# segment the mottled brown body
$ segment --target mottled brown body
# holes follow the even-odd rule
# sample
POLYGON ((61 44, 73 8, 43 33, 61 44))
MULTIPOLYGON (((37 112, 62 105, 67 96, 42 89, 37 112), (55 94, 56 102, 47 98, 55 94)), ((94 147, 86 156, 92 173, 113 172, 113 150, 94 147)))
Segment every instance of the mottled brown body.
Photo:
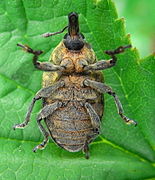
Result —
POLYGON ((126 49, 131 47, 131 45, 121 46, 114 50, 105 51, 105 53, 112 57, 110 59, 97 61, 95 54, 88 43, 86 42, 83 34, 79 32, 78 14, 72 11, 68 16, 68 25, 60 31, 53 33, 46 33, 42 36, 47 37, 62 33, 66 28, 68 30, 60 44, 55 48, 50 57, 49 62, 40 62, 38 59, 39 55, 44 52, 40 50, 34 50, 27 45, 17 44, 20 47, 27 52, 33 54, 33 63, 36 68, 40 70, 45 71, 43 75, 43 88, 38 91, 32 100, 27 112, 24 122, 14 125, 13 129, 26 127, 29 123, 31 114, 36 101, 42 99, 43 101, 43 107, 37 117, 37 123, 45 139, 32 150, 35 152, 39 149, 44 149, 48 142, 49 135, 51 136, 56 143, 63 148, 71 152, 76 152, 82 149, 85 154, 85 158, 89 159, 89 143, 100 133, 100 123, 103 112, 103 106, 104 106, 101 95, 107 93, 113 97, 118 110, 118 113, 123 120, 128 124, 132 124, 137 125, 137 122, 125 116, 121 103, 117 95, 110 87, 103 83, 102 75, 99 71, 115 66, 117 59, 116 54, 122 53, 126 49), (43 119, 46 122, 47 130, 42 123, 43 119))
POLYGON ((56 72, 44 72, 43 77, 43 87, 48 87, 46 86, 52 85, 57 81, 61 81, 61 80, 65 82, 65 86, 58 89, 49 97, 44 100, 44 105, 51 104, 56 101, 61 101, 65 106, 58 109, 51 115, 45 119, 48 128, 52 138, 58 145, 65 149, 69 151, 74 152, 81 150, 84 146, 88 138, 90 143, 97 135, 94 131, 91 121, 90 116, 86 110, 84 106, 84 102, 89 102, 92 106, 99 116, 101 118, 103 111, 103 104, 101 94, 95 90, 89 87, 83 87, 83 81, 88 78, 97 81, 102 81, 101 74, 100 72, 96 72, 82 73, 83 69, 80 65, 80 59, 87 59, 93 63, 97 60, 92 49, 86 44, 81 51, 77 52, 72 51, 72 52, 68 51, 64 45, 62 41, 55 49, 52 54, 50 60, 51 61, 58 65, 65 63, 66 61, 69 62, 67 67, 64 73, 60 74, 56 72))

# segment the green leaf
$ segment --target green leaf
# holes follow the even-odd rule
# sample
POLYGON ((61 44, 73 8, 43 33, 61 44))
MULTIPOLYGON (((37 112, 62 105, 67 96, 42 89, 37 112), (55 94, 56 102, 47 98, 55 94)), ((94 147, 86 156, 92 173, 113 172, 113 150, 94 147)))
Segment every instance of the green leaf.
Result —
POLYGON ((139 53, 140 51, 141 56, 145 56, 149 53, 154 51, 155 53, 154 39, 154 35, 155 23, 154 18, 155 20, 155 15, 154 10, 155 2, 154 0, 150 0, 149 3, 145 0, 140 0, 142 1, 136 0, 133 1, 129 0, 122 1, 118 0, 115 0, 116 6, 117 7, 118 7, 119 16, 125 16, 127 22, 126 27, 128 33, 129 31, 132 35, 131 39, 134 46, 138 47, 139 53), (145 21, 145 26, 144 24, 145 21), (144 45, 145 42, 145 47, 144 45))
POLYGON ((64 34, 57 35, 50 38, 45 38, 41 37, 42 33, 59 31, 66 26, 68 13, 75 11, 79 13, 80 21, 80 28, 87 40, 93 47, 99 60, 110 58, 102 52, 105 50, 114 49, 121 45, 126 45, 131 43, 130 38, 126 33, 124 27, 124 20, 118 18, 114 4, 109 0, 77 0, 73 1, 43 0, 6 0, 0 2, 0 68, 0 112, 1 116, 0 147, 0 178, 5 180, 24 179, 29 180, 34 179, 44 179, 49 180, 54 179, 63 180, 72 179, 76 180, 113 179, 117 180, 132 179, 144 179, 155 178, 155 133, 154 129, 155 99, 155 75, 154 71, 155 57, 152 55, 140 61, 138 51, 134 48, 130 49, 118 56, 118 62, 116 66, 110 69, 104 71, 105 80, 106 84, 110 85, 120 98, 127 116, 136 120, 138 123, 138 127, 127 126, 122 120, 118 114, 112 97, 105 95, 105 110, 102 122, 102 131, 100 137, 90 145, 90 159, 86 160, 81 152, 73 153, 68 152, 58 147, 51 141, 49 143, 45 150, 34 153, 30 150, 35 146, 42 141, 43 137, 37 127, 36 116, 41 107, 41 102, 36 103, 32 116, 32 120, 26 129, 13 131, 12 126, 23 121, 29 105, 36 92, 41 88, 41 79, 42 73, 34 68, 32 64, 32 55, 23 52, 16 44, 21 43, 30 45, 33 49, 39 49, 45 51, 41 58, 42 61, 47 61, 52 51, 62 39, 64 34))

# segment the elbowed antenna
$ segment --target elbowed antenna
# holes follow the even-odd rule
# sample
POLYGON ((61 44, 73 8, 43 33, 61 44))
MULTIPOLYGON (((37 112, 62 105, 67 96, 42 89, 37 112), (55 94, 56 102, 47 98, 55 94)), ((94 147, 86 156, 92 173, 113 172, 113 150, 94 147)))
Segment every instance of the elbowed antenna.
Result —
POLYGON ((79 29, 78 14, 75 12, 71 12, 70 14, 69 12, 68 19, 68 25, 65 27, 60 31, 51 33, 49 32, 42 35, 44 37, 48 37, 62 33, 68 28, 68 34, 72 37, 73 37, 79 34, 79 29))
POLYGON ((67 26, 65 27, 60 31, 51 33, 49 33, 49 32, 42 35, 43 37, 47 37, 51 36, 65 32, 63 31, 69 27, 67 26))

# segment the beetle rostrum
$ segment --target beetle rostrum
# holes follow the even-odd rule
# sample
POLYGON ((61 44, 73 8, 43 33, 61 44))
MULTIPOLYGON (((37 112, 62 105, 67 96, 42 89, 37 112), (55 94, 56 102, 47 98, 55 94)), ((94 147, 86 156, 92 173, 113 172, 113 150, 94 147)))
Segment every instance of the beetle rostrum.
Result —
POLYGON ((85 153, 85 157, 89 159, 89 145, 98 135, 100 131, 101 118, 103 114, 104 103, 103 101, 102 94, 107 93, 113 97, 120 116, 127 124, 132 124, 137 125, 136 121, 128 118, 124 113, 120 100, 112 88, 103 83, 101 72, 98 70, 103 70, 115 66, 117 59, 116 54, 122 53, 126 49, 131 47, 131 45, 121 46, 114 50, 104 51, 112 58, 109 60, 103 60, 97 61, 97 58, 91 46, 85 41, 84 36, 80 33, 78 19, 78 13, 73 12, 68 15, 68 25, 60 31, 53 33, 46 33, 42 36, 47 37, 62 33, 68 28, 68 31, 64 38, 52 52, 48 62, 40 62, 38 59, 39 55, 43 53, 42 51, 34 50, 28 46, 20 44, 16 44, 27 52, 33 54, 33 63, 36 68, 45 72, 43 74, 42 89, 37 92, 30 105, 24 122, 23 123, 14 125, 14 129, 19 128, 24 128, 29 123, 32 110, 36 101, 42 99, 43 103, 43 107, 40 111, 37 117, 37 123, 44 137, 44 141, 33 149, 34 153, 39 149, 43 149, 47 145, 49 136, 53 139, 56 144, 61 147, 70 152, 76 152, 81 150, 85 153), (46 129, 42 123, 43 120, 46 125, 46 129))
POLYGON ((84 45, 84 40, 83 42, 84 36, 82 36, 79 32, 78 16, 78 14, 74 12, 72 14, 71 12, 68 16, 69 23, 68 28, 68 32, 64 37, 64 44, 67 49, 72 50, 76 50, 74 51, 80 50, 82 49, 84 45))

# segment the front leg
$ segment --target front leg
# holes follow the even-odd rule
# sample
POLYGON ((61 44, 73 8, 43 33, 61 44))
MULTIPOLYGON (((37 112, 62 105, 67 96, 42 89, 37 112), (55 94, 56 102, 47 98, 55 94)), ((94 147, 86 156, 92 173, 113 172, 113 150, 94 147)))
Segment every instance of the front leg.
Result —
POLYGON ((109 55, 110 55, 112 59, 108 60, 101 60, 93 64, 87 65, 84 64, 84 69, 85 71, 92 70, 102 70, 113 67, 116 63, 117 61, 117 57, 114 55, 121 53, 125 51, 125 49, 130 48, 131 48, 131 45, 126 45, 128 46, 121 46, 114 50, 109 50, 104 52, 109 55))
POLYGON ((42 62, 38 61, 38 56, 42 54, 43 52, 44 51, 37 50, 37 51, 32 49, 28 46, 27 45, 17 44, 17 46, 19 46, 25 50, 25 51, 34 55, 33 58, 33 63, 36 68, 43 71, 62 71, 66 68, 65 67, 57 65, 55 65, 49 62, 42 62))
POLYGON ((134 124, 136 127, 137 123, 137 122, 133 120, 130 119, 124 115, 124 113, 122 105, 118 97, 114 91, 113 93, 113 90, 108 86, 102 83, 87 79, 85 80, 83 81, 85 82, 83 82, 85 86, 88 86, 96 90, 101 93, 107 93, 115 98, 114 99, 114 100, 118 110, 118 113, 124 121, 128 124, 134 124))

